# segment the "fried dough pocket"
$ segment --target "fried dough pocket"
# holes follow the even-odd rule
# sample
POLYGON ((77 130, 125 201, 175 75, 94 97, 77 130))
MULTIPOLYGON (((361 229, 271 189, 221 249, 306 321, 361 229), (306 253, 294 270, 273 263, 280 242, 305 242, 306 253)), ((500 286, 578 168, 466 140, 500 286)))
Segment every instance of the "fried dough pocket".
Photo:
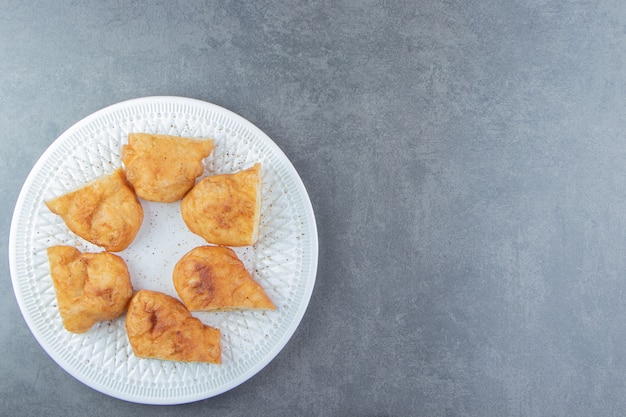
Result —
POLYGON ((219 246, 201 246, 193 249, 181 258, 174 267, 173 276, 174 287, 184 304, 192 311, 203 311, 243 309, 262 309, 275 310, 276 306, 270 299, 261 285, 255 281, 243 263, 232 249, 219 246))
POLYGON ((187 362, 203 362, 221 364, 220 330, 203 324, 199 319, 195 318, 179 300, 160 292, 145 290, 140 290, 131 299, 126 318, 126 328, 130 343, 134 353, 137 357, 187 362))

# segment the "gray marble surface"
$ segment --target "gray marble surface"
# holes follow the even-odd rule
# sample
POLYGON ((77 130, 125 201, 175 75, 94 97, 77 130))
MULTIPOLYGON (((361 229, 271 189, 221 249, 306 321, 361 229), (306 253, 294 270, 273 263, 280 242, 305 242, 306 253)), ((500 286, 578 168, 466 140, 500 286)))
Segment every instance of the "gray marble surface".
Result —
POLYGON ((626 3, 620 1, 465 1, 181 2, 91 1, 65 2, 0 0, 0 313, 0 416, 152 415, 157 416, 323 415, 360 416, 623 416, 626 412, 626 3), (91 112, 122 100, 151 95, 187 96, 213 102, 244 116, 268 134, 293 162, 310 194, 319 228, 320 256, 316 286, 306 315, 290 342, 266 368, 242 385, 218 397, 180 406, 146 406, 113 399, 84 385, 65 372, 40 347, 24 322, 12 290, 8 261, 8 234, 17 196, 35 161, 62 132, 91 112))

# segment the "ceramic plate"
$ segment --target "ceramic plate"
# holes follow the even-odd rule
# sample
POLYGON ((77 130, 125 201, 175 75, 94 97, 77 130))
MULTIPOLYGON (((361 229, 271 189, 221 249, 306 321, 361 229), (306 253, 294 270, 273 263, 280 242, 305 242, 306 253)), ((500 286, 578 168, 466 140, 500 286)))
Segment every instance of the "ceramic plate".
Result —
MULTIPOLYGON (((88 116, 63 133, 44 153, 29 175, 19 196, 12 221, 9 246, 10 266, 14 291, 23 316, 35 337, 48 354, 66 371, 87 385, 108 395, 128 401, 150 404, 179 404, 212 397, 233 388, 255 375, 279 353, 293 334, 305 313, 315 282, 318 252, 317 232, 311 203, 301 180, 289 160, 271 139, 247 120, 219 106, 198 100, 176 97, 148 97, 118 103, 88 116), (102 250, 71 233, 62 220, 47 209, 43 201, 69 191, 122 166, 120 152, 129 132, 159 133, 190 137, 212 137, 217 148, 205 161, 205 175, 236 172, 258 162, 262 164, 262 209, 259 241, 253 246, 234 249, 257 281, 261 284, 277 307, 276 311, 246 311, 193 314, 206 324, 221 329, 222 364, 180 363, 135 357, 129 344, 124 324, 125 316, 98 324, 85 334, 71 334, 63 328, 49 271, 46 249, 53 245, 72 245, 83 251, 98 252, 102 250)), ((174 264, 192 248, 207 243, 187 229, 180 216, 179 203, 151 203, 142 200, 144 219, 140 230, 130 247, 118 254, 127 262, 134 288, 157 290, 176 297, 171 276, 174 264)))

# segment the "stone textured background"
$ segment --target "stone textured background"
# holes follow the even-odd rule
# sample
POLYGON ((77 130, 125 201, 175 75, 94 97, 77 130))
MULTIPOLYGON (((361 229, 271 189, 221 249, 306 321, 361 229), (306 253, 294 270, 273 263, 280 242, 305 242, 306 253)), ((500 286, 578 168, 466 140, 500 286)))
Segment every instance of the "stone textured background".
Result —
POLYGON ((535 1, 371 1, 249 2, 153 1, 150 6, 131 0, 61 2, 0 0, 0 318, 0 415, 238 416, 242 415, 303 416, 339 415, 344 416, 624 416, 626 409, 626 3, 617 0, 535 1), (99 393, 75 380, 49 358, 27 328, 13 295, 8 263, 8 236, 13 209, 22 184, 36 160, 63 131, 93 111, 122 100, 151 95, 187 96, 213 102, 242 115, 267 133, 291 159, 309 191, 319 227, 320 255, 317 281, 308 311, 290 343, 264 370, 242 385, 216 398, 176 407, 154 407, 122 402, 99 393))

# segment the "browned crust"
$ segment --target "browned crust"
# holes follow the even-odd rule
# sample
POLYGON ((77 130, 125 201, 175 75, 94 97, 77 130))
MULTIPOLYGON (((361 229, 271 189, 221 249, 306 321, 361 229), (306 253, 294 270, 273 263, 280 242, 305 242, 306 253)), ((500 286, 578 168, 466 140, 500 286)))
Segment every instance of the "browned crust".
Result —
POLYGON ((198 319, 194 317, 180 301, 168 295, 156 291, 140 290, 132 298, 127 312, 126 323, 127 334, 134 353, 137 357, 187 362, 202 362, 220 364, 221 360, 220 330, 205 325, 198 319))
POLYGON ((209 243, 230 246, 248 246, 256 243, 258 236, 261 200, 260 196, 261 188, 260 163, 256 163, 253 167, 233 174, 220 174, 207 177, 198 182, 195 186, 183 199, 181 203, 181 214, 184 221, 191 231, 205 239, 209 243))
POLYGON ((256 282, 232 249, 220 246, 202 246, 193 249, 181 258, 174 267, 173 280, 176 291, 183 302, 190 310, 196 311, 242 309, 264 309, 275 310, 276 307, 260 284, 256 282))

